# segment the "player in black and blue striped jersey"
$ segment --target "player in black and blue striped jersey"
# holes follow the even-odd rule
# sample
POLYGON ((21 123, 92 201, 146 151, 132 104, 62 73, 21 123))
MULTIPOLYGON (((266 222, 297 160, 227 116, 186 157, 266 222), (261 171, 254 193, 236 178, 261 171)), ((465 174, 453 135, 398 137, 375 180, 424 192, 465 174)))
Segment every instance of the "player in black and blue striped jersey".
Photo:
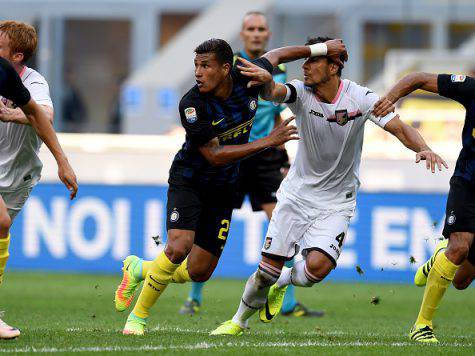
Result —
POLYGON ((124 262, 124 276, 115 294, 116 310, 123 311, 130 305, 135 291, 141 280, 146 279, 136 304, 125 325, 124 334, 143 334, 150 309, 170 282, 181 283, 192 281, 203 282, 210 278, 216 266, 225 244, 230 226, 239 167, 239 160, 268 148, 279 146, 291 139, 298 139, 295 126, 289 125, 291 119, 285 120, 267 136, 252 142, 248 142, 254 116, 257 109, 261 82, 258 77, 268 78, 276 64, 316 55, 315 50, 322 50, 336 58, 346 50, 342 40, 330 41, 321 48, 316 49, 306 46, 287 47, 289 51, 277 51, 269 59, 261 57, 252 62, 257 66, 250 70, 239 66, 233 67, 233 53, 231 47, 224 40, 212 39, 201 43, 195 50, 195 72, 196 84, 182 99, 179 105, 181 122, 186 131, 185 143, 177 154, 170 169, 167 209, 167 244, 164 251, 153 261, 144 261, 135 256, 128 256, 124 262), (257 71, 258 80, 250 80, 250 71, 257 71))

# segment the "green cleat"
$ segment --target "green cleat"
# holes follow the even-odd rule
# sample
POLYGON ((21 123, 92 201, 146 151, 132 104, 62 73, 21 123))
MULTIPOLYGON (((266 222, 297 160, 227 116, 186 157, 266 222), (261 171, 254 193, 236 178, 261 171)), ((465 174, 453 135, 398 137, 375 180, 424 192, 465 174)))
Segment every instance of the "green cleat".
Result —
POLYGON ((438 243, 434 252, 430 259, 426 261, 423 265, 419 267, 415 274, 414 279, 414 284, 420 287, 425 286, 427 282, 428 275, 435 261, 436 256, 442 251, 446 249, 448 243, 448 239, 445 239, 438 243))
POLYGON ((136 316, 132 313, 130 313, 128 317, 122 333, 125 335, 144 335, 146 323, 146 319, 140 318, 136 316))
POLYGON ((136 256, 130 254, 123 262, 123 276, 122 280, 120 284, 117 288, 115 292, 115 296, 114 301, 116 310, 121 312, 127 309, 130 305, 133 300, 135 292, 137 288, 140 284, 142 280, 135 277, 139 272, 141 276, 142 260, 136 256))
POLYGON ((259 310, 259 317, 262 322, 267 323, 271 322, 274 317, 280 312, 283 302, 287 286, 280 288, 275 284, 271 286, 271 287, 268 293, 267 299, 264 307, 259 310))
POLYGON ((180 314, 185 315, 194 315, 200 312, 200 304, 198 301, 191 299, 187 299, 184 304, 181 308, 179 312, 180 314))
POLYGON ((211 336, 224 335, 226 335, 239 336, 243 334, 244 328, 235 323, 231 320, 229 320, 223 323, 210 333, 211 336))
POLYGON ((414 325, 411 330, 409 335, 411 340, 420 342, 425 343, 437 343, 439 342, 435 336, 433 332, 433 330, 430 326, 422 324, 417 324, 419 325, 414 325))

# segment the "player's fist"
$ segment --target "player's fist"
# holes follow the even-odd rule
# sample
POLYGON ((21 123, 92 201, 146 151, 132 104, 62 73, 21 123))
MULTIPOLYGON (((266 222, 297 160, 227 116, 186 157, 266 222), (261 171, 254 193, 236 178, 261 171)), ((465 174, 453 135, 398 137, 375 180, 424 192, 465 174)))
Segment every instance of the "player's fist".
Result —
POLYGON ((270 147, 276 147, 282 145, 287 142, 291 140, 299 140, 297 128, 289 123, 294 120, 296 116, 292 116, 284 121, 273 129, 267 138, 268 138, 270 147))
POLYGON ((343 67, 345 62, 348 60, 348 55, 346 47, 344 43, 341 39, 336 39, 332 40, 329 40, 325 42, 325 43, 327 47, 327 57, 328 57, 334 62, 338 65, 343 67))
POLYGON ((77 193, 78 189, 77 179, 73 169, 72 168, 67 160, 65 160, 58 163, 58 175, 60 179, 70 192, 70 200, 74 199, 77 193))
POLYGON ((433 174, 434 172, 435 174, 435 167, 437 166, 440 172, 442 170, 442 166, 444 166, 448 170, 448 166, 446 162, 437 154, 430 150, 423 150, 425 151, 418 152, 416 155, 416 163, 418 163, 423 160, 427 161, 426 162, 426 168, 431 170, 433 174))
POLYGON ((379 99, 375 104, 373 108, 373 112, 374 116, 379 117, 383 117, 390 113, 395 111, 395 108, 394 104, 397 100, 396 99, 389 96, 384 96, 379 99))

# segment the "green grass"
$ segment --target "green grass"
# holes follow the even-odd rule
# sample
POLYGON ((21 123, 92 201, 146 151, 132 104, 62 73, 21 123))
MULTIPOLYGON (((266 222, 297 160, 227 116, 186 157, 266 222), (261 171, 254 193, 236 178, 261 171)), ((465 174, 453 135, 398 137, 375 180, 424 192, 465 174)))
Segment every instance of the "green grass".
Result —
POLYGON ((233 280, 213 280, 204 287, 204 304, 200 315, 191 317, 179 315, 178 311, 188 291, 188 286, 171 285, 157 304, 149 321, 149 332, 143 337, 122 336, 120 332, 128 314, 115 312, 113 305, 113 293, 120 277, 105 276, 28 273, 8 273, 0 292, 0 310, 6 310, 4 320, 22 329, 22 335, 18 340, 0 342, 0 352, 57 352, 67 354, 74 351, 88 353, 141 353, 145 351, 162 354, 195 352, 199 354, 220 352, 232 354, 282 354, 316 352, 327 354, 405 354, 411 352, 415 354, 473 354, 475 348, 474 307, 475 288, 470 288, 465 291, 449 290, 437 316, 436 333, 442 343, 436 346, 412 344, 406 336, 417 313, 423 290, 413 286, 388 284, 356 284, 324 283, 309 289, 298 289, 298 298, 307 305, 326 310, 327 314, 324 318, 310 319, 279 316, 273 323, 264 325, 255 317, 251 320, 249 333, 237 338, 208 336, 208 332, 233 315, 240 298, 244 282, 233 280), (371 304, 372 297, 379 297, 379 304, 371 304))

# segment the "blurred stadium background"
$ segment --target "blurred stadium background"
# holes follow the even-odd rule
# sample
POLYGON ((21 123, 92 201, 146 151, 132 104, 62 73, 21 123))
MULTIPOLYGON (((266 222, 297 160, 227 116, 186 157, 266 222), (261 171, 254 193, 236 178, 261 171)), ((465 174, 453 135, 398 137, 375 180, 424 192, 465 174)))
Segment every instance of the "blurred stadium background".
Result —
MULTIPOLYGON (((158 252, 150 236, 165 235, 165 210, 168 169, 174 154, 184 140, 184 132, 180 127, 177 104, 181 96, 193 83, 193 50, 198 43, 210 37, 220 37, 229 40, 235 50, 240 49, 239 32, 243 15, 250 10, 264 11, 269 17, 272 36, 269 48, 303 43, 308 35, 329 35, 345 39, 351 57, 343 73, 344 77, 365 84, 381 95, 405 73, 416 71, 443 72, 466 74, 475 72, 475 2, 470 0, 343 0, 332 2, 305 0, 31 0, 0 0, 0 19, 16 19, 34 24, 39 33, 39 50, 29 65, 40 71, 49 81, 56 111, 55 124, 81 184, 78 197, 73 203, 68 201, 66 191, 58 182, 55 162, 46 150, 41 151, 44 164, 43 178, 14 224, 10 269, 34 269, 117 273, 119 260, 131 253, 151 258, 158 252)), ((362 185, 356 214, 334 279, 409 282, 417 265, 429 256, 441 230, 449 178, 459 151, 464 112, 461 106, 436 96, 417 93, 400 102, 398 110, 403 119, 418 127, 433 149, 439 152, 450 164, 450 171, 434 175, 414 163, 414 155, 374 125, 368 123, 361 172, 362 185), (356 272, 357 265, 365 272, 363 277, 356 272)), ((254 270, 266 225, 265 215, 251 213, 250 206, 236 212, 228 243, 216 276, 245 278, 254 270)), ((300 62, 288 65, 288 78, 301 78, 300 62)), ((295 148, 291 144, 288 148, 292 156, 295 148)))

